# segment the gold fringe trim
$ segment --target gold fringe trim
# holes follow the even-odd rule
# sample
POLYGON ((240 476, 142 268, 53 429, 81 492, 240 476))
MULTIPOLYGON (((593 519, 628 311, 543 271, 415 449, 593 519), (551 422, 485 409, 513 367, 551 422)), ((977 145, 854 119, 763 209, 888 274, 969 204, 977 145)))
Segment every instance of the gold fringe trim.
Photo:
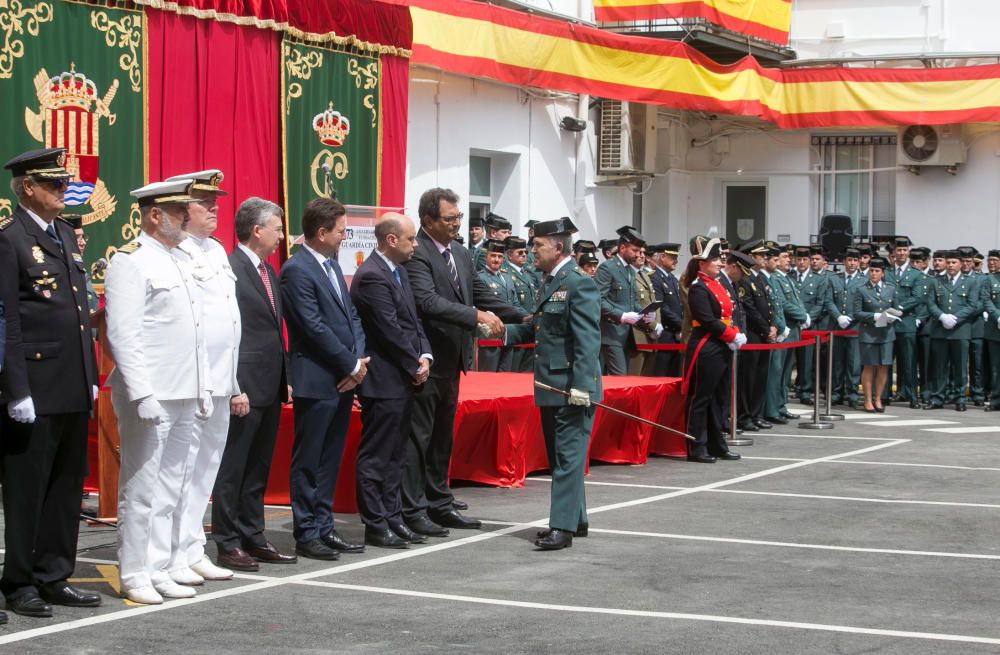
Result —
POLYGON ((305 32, 290 25, 272 20, 263 20, 250 16, 242 16, 180 5, 168 0, 132 0, 138 5, 182 15, 192 16, 201 19, 209 19, 244 26, 250 26, 284 33, 304 41, 322 44, 330 43, 373 53, 391 55, 409 58, 412 54, 411 50, 394 46, 377 44, 359 40, 356 36, 339 36, 332 32, 322 34, 305 32))

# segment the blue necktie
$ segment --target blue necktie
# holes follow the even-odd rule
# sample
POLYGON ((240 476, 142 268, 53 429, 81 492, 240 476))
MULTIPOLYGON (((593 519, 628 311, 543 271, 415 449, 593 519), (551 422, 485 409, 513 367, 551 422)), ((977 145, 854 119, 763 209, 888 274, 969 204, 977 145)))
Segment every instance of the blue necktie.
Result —
POLYGON ((394 276, 397 283, 401 286, 401 278, 398 266, 393 271, 394 276))
POLYGON ((45 230, 48 235, 59 248, 62 249, 62 242, 57 235, 55 231, 54 226, 50 223, 45 230))
POLYGON ((339 284, 338 278, 334 270, 334 263, 331 259, 327 259, 323 264, 338 300, 343 304, 343 300, 339 284))

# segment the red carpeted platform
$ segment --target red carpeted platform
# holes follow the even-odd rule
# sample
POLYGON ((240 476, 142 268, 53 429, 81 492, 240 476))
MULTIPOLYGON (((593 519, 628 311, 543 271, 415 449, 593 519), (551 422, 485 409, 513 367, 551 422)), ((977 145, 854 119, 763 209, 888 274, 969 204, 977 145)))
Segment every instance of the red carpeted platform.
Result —
MULTIPOLYGON (((497 486, 520 487, 528 473, 548 468, 538 412, 533 403, 533 375, 508 373, 469 373, 461 381, 451 468, 451 478, 497 486)), ((589 458, 603 462, 635 464, 644 463, 649 454, 684 456, 687 450, 683 438, 598 409, 596 413, 589 458)), ((677 429, 683 429, 683 405, 679 378, 604 377, 604 404, 677 429)), ((283 409, 266 496, 268 504, 288 504, 289 464, 294 431, 292 406, 283 409)), ((356 512, 354 465, 361 427, 359 411, 355 410, 352 417, 335 496, 335 512, 356 512)), ((92 465, 91 477, 96 484, 96 466, 92 465)), ((93 434, 92 445, 97 443, 93 434)))

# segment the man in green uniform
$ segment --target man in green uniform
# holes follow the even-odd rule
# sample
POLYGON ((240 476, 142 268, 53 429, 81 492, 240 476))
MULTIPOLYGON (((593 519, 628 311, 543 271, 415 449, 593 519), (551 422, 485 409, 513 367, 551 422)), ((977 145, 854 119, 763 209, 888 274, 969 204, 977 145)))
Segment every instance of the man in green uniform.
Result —
MULTIPOLYGON (((983 406, 985 397, 984 387, 983 344, 985 320, 981 314, 977 314, 972 323, 969 347, 969 395, 975 406, 983 406)), ((977 256, 981 256, 976 248, 969 246, 964 246, 957 249, 962 259, 962 274, 969 277, 978 287, 986 281, 981 271, 977 270, 976 263, 977 256)), ((980 298, 978 290, 973 292, 975 298, 980 298)))
MULTIPOLYGON (((844 271, 834 274, 828 274, 831 288, 831 309, 836 309, 830 329, 843 330, 853 329, 853 293, 867 281, 858 271, 860 258, 860 252, 855 248, 847 248, 843 257, 844 271)), ((852 408, 857 408, 859 397, 857 392, 861 371, 858 337, 845 337, 837 336, 834 340, 833 386, 831 404, 837 404, 842 401, 852 408)))
POLYGON ((919 273, 914 289, 919 301, 916 306, 913 314, 916 328, 916 365, 918 390, 916 398, 921 406, 927 403, 929 399, 929 378, 930 338, 932 323, 928 307, 928 295, 933 289, 933 280, 929 275, 928 269, 930 257, 930 249, 925 247, 915 247, 910 249, 910 267, 919 273))
POLYGON ((601 295, 600 322, 602 339, 601 356, 604 374, 620 376, 627 375, 629 358, 637 351, 632 335, 632 327, 646 318, 638 312, 644 308, 638 305, 635 268, 641 249, 646 244, 643 236, 630 225, 620 229, 619 251, 616 255, 600 264, 594 277, 601 295))
MULTIPOLYGON (((511 223, 505 218, 496 214, 491 213, 487 215, 484 223, 486 238, 486 242, 493 241, 503 242, 507 237, 511 235, 512 229, 511 223)), ((487 251, 485 247, 481 247, 476 252, 474 260, 476 271, 480 272, 486 269, 486 255, 487 251)))
POLYGON ((988 254, 988 268, 989 272, 985 277, 980 289, 980 298, 987 316, 984 328, 984 340, 986 348, 986 356, 989 366, 984 366, 984 370, 989 371, 989 387, 991 391, 990 402, 986 407, 986 411, 993 411, 1000 410, 1000 250, 990 250, 988 254))
MULTIPOLYGON (((801 329, 818 328, 822 317, 829 287, 825 275, 825 259, 821 246, 796 248, 796 265, 798 276, 796 283, 796 291, 808 317, 801 329)), ((814 370, 814 346, 796 349, 797 359, 797 377, 796 384, 799 402, 810 406, 813 402, 814 370)))
MULTIPOLYGON (((509 274, 503 271, 506 247, 503 242, 494 240, 488 240, 483 248, 485 269, 477 273, 480 279, 493 295, 508 303, 516 305, 516 299, 514 283, 509 274)), ((481 347, 479 351, 478 370, 489 372, 510 372, 512 368, 513 349, 506 347, 481 347)))
MULTIPOLYGON (((786 273, 790 265, 790 256, 787 249, 781 250, 773 246, 767 257, 764 271, 768 278, 778 331, 776 342, 793 341, 798 340, 800 327, 807 317, 792 283, 786 273)), ((775 350, 771 357, 764 408, 765 420, 770 423, 787 424, 790 418, 796 418, 785 407, 794 355, 788 350, 775 350)))
POLYGON ((910 407, 915 409, 920 407, 917 391, 917 324, 918 316, 924 304, 922 292, 923 273, 911 267, 909 255, 912 243, 908 237, 898 236, 893 239, 892 266, 885 274, 887 284, 897 287, 894 295, 896 306, 903 314, 901 319, 894 324, 895 337, 894 344, 894 355, 896 367, 896 393, 892 398, 892 402, 908 402, 910 407))
POLYGON ((954 402, 957 411, 966 411, 965 383, 967 370, 969 343, 972 332, 972 323, 982 311, 976 281, 961 273, 961 257, 957 249, 945 253, 946 275, 938 281, 935 292, 929 299, 929 310, 937 322, 932 332, 931 355, 931 370, 933 374, 931 399, 925 409, 940 409, 947 403, 954 402))
MULTIPOLYGON (((526 313, 532 313, 535 306, 536 286, 537 282, 535 277, 526 270, 527 253, 525 240, 511 235, 504 242, 506 254, 506 263, 501 267, 500 272, 508 276, 513 284, 513 297, 512 304, 526 313)), ((518 348, 513 350, 511 370, 515 372, 531 372, 533 365, 533 359, 530 349, 518 348)))
POLYGON ((535 342, 534 373, 536 381, 561 390, 564 394, 535 388, 535 403, 539 408, 546 449, 552 476, 549 529, 540 531, 535 545, 542 550, 555 550, 571 546, 574 536, 586 536, 589 525, 585 502, 584 470, 595 410, 590 403, 602 399, 601 373, 598 366, 598 357, 601 349, 600 314, 600 296, 595 282, 578 267, 570 256, 571 236, 577 230, 568 217, 536 224, 534 246, 536 264, 545 275, 531 324, 506 325, 506 344, 535 342))
POLYGON ((535 219, 531 219, 526 222, 524 227, 527 231, 525 263, 523 265, 523 269, 527 274, 535 279, 535 287, 537 287, 540 277, 534 263, 534 257, 531 250, 533 244, 534 234, 533 228, 539 222, 535 219))

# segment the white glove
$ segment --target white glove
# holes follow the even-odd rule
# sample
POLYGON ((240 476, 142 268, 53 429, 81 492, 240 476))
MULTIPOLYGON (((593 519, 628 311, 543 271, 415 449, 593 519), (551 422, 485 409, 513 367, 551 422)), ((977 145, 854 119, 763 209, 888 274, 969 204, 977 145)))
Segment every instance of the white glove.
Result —
POLYGON ((655 321, 656 317, 655 312, 651 312, 644 315, 643 316, 642 320, 647 323, 652 323, 655 321))
POLYGON ((874 316, 874 322, 875 326, 880 328, 885 327, 888 325, 887 315, 883 313, 876 313, 874 316))
POLYGON ((633 325, 639 321, 643 316, 636 312, 626 312, 622 314, 622 315, 620 320, 621 324, 633 325))
POLYGON ((575 389, 570 389, 570 394, 568 402, 571 405, 589 407, 591 403, 588 392, 575 389))
POLYGON ((807 314, 805 321, 806 322, 802 325, 803 329, 807 329, 810 327, 811 323, 811 319, 807 314))
POLYGON ((895 322, 900 320, 900 317, 887 311, 884 315, 887 321, 887 324, 891 324, 895 322))
POLYGON ((852 320, 848 315, 842 315, 837 318, 837 322, 841 329, 845 329, 851 324, 852 320))
POLYGON ((984 320, 988 320, 988 312, 984 311, 982 315, 984 320))
POLYGON ((781 333, 776 336, 775 341, 780 344, 786 340, 790 333, 790 328, 786 327, 781 333))
POLYGON ((660 338, 661 335, 664 329, 662 325, 661 324, 657 324, 654 329, 654 334, 657 339, 660 338))
POLYGON ((99 390, 98 386, 94 385, 92 385, 92 400, 96 400, 98 396, 99 392, 99 390))
POLYGON ((903 316, 903 312, 898 308, 890 307, 885 312, 888 316, 892 316, 898 319, 903 316))
POLYGON ((152 395, 143 398, 138 401, 136 409, 140 420, 152 422, 155 425, 159 425, 165 417, 165 411, 161 405, 155 399, 152 395))
POLYGON ((195 413, 195 417, 200 420, 207 420, 212 415, 214 407, 211 395, 206 392, 198 400, 198 408, 195 413))
POLYGON ((733 341, 727 344, 730 349, 735 352, 739 350, 743 345, 747 343, 747 338, 744 333, 740 332, 736 336, 733 341))
POLYGON ((918 329, 921 327, 922 323, 923 322, 919 319, 915 319, 915 324, 918 329))
POLYGON ((8 404, 8 413, 11 419, 20 423, 33 423, 36 417, 35 410, 32 398, 29 396, 17 401, 12 402, 8 404))
POLYGON ((956 316, 949 314, 942 314, 939 319, 942 324, 947 330, 951 330, 956 327, 958 322, 956 316))
POLYGON ((998 318, 997 325, 999 329, 1000 327, 1000 318, 998 318))

